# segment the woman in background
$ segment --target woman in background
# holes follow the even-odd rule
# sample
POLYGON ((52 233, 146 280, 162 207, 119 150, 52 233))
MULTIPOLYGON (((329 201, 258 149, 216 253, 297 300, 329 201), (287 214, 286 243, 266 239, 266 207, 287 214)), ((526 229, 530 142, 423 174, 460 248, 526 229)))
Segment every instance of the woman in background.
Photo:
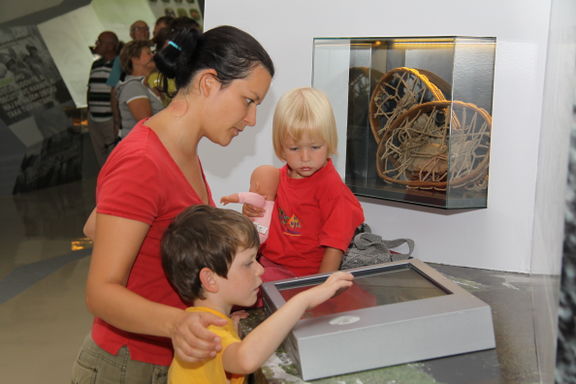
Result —
POLYGON ((120 53, 120 59, 122 67, 126 74, 125 80, 119 82, 115 89, 117 98, 121 121, 121 126, 120 137, 125 137, 138 122, 143 119, 151 116, 164 108, 162 101, 146 84, 144 80, 151 73, 155 70, 155 65, 152 54, 150 41, 134 40, 125 45, 120 53))

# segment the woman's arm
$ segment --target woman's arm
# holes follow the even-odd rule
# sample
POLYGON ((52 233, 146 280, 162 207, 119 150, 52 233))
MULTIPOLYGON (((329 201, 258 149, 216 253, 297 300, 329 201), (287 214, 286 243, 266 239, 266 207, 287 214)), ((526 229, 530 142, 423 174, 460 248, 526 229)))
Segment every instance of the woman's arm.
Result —
POLYGON ((177 308, 150 301, 127 289, 126 286, 129 274, 139 250, 149 228, 147 224, 133 220, 114 216, 96 213, 96 226, 93 251, 89 269, 86 290, 86 302, 91 313, 118 328, 130 332, 172 338, 176 353, 185 361, 200 361, 213 356, 220 347, 219 340, 211 333, 205 329, 206 324, 224 324, 216 317, 198 317, 177 308))
POLYGON ((117 94, 117 90, 115 86, 111 91, 111 101, 110 101, 113 118, 113 130, 115 139, 119 135, 119 131, 121 130, 122 119, 120 114, 118 97, 117 94))
POLYGON ((224 352, 223 357, 224 368, 228 372, 238 374, 247 374, 255 371, 272 355, 307 309, 312 308, 331 298, 340 290, 352 286, 353 274, 340 271, 333 274, 322 284, 302 292, 292 298, 246 336, 241 342, 230 345, 224 352))
POLYGON ((325 247, 325 251, 318 273, 324 273, 336 271, 340 269, 340 267, 344 253, 340 249, 329 247, 325 247))
POLYGON ((94 240, 95 233, 96 219, 96 208, 94 208, 91 212, 89 216, 84 225, 83 230, 84 235, 90 239, 90 240, 94 240))
POLYGON ((129 109, 132 115, 136 121, 140 121, 142 119, 152 116, 152 109, 150 101, 147 97, 138 97, 140 98, 133 99, 127 103, 129 109))

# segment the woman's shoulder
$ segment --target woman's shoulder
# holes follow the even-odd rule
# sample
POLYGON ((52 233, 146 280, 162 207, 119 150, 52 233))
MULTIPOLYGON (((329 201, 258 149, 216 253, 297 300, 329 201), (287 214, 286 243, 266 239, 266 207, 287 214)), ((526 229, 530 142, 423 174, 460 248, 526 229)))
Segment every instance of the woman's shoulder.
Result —
POLYGON ((145 77, 144 76, 140 76, 126 75, 127 76, 123 80, 119 81, 117 87, 119 88, 123 88, 133 86, 144 86, 144 81, 145 77))
POLYGON ((130 93, 141 93, 145 91, 146 87, 144 83, 144 76, 135 76, 127 75, 125 79, 119 82, 116 88, 119 96, 123 94, 130 93))
POLYGON ((133 167, 150 168, 161 168, 160 163, 165 163, 167 156, 166 151, 161 142, 153 130, 145 125, 146 120, 142 120, 136 125, 126 137, 122 139, 110 155, 110 161, 114 161, 117 165, 122 164, 129 164, 133 167))

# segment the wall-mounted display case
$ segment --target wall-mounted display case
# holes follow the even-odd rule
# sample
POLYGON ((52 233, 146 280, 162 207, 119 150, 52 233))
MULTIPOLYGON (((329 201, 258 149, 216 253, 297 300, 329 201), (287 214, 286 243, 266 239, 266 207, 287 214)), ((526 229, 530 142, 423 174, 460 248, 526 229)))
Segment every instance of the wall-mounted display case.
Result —
MULTIPOLYGON (((353 286, 306 313, 296 325, 283 344, 293 361, 297 363, 300 375, 307 380, 481 350, 495 348, 495 343, 491 311, 488 305, 463 289, 426 264, 416 259, 347 270, 355 276, 353 286)), ((324 281, 329 274, 320 274, 293 279, 270 282, 263 284, 264 302, 267 311, 274 312, 293 296, 299 292, 324 281)))
POLYGON ((314 38, 313 86, 326 92, 334 105, 341 139, 345 137, 345 181, 352 191, 358 195, 449 209, 486 208, 489 169, 494 62, 496 39, 488 37, 388 37, 384 38, 314 38))

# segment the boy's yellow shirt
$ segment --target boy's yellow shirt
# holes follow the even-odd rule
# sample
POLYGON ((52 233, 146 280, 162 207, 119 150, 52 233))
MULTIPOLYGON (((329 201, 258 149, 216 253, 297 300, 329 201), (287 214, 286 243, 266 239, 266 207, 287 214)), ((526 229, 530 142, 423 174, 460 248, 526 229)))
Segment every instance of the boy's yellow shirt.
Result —
POLYGON ((223 353, 230 344, 236 343, 241 341, 237 334, 233 321, 227 316, 215 310, 205 307, 190 307, 185 310, 189 312, 208 312, 227 320, 229 322, 224 326, 209 326, 208 329, 221 338, 221 342, 222 348, 218 354, 210 360, 200 363, 186 363, 174 358, 169 368, 168 379, 168 384, 186 384, 190 383, 199 384, 245 384, 245 375, 227 375, 224 369, 223 362, 223 353))

